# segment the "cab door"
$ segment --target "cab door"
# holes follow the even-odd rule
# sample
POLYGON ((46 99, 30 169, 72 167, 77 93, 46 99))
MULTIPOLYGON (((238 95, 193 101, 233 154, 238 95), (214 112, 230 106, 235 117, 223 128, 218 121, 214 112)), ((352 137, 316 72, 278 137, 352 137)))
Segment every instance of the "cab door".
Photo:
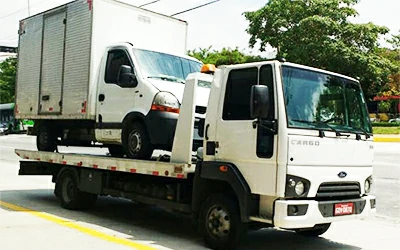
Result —
POLYGON ((134 66, 127 50, 123 47, 113 47, 107 53, 105 65, 103 62, 103 68, 101 76, 99 79, 99 84, 97 97, 96 138, 98 141, 105 142, 120 142, 121 138, 122 120, 129 110, 131 110, 134 104, 135 93, 136 87, 122 87, 117 83, 119 71, 122 65, 126 65, 132 67, 132 73, 134 73, 134 66))
POLYGON ((269 129, 259 126, 254 125, 255 120, 250 118, 250 98, 252 86, 259 84, 269 86, 269 115, 268 120, 272 123, 276 121, 276 117, 277 111, 275 105, 274 63, 262 65, 245 68, 227 68, 225 75, 226 80, 221 85, 218 113, 214 120, 211 114, 206 121, 206 125, 211 133, 213 130, 215 134, 210 134, 206 143, 206 152, 207 158, 213 157, 215 161, 220 161, 229 162, 235 164, 247 181, 251 189, 252 193, 267 195, 274 195, 276 187, 277 161, 277 135, 269 129))

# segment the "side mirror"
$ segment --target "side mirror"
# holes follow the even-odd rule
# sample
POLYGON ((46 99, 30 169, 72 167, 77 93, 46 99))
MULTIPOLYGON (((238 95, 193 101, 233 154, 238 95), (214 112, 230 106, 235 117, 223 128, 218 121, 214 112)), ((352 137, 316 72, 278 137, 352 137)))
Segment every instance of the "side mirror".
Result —
POLYGON ((268 115, 269 111, 269 90, 267 86, 263 85, 254 85, 251 90, 250 109, 251 118, 254 119, 266 119, 268 115))
POLYGON ((121 87, 127 88, 131 87, 135 87, 139 84, 138 83, 136 76, 133 73, 132 67, 127 65, 122 65, 119 70, 118 78, 117 80, 117 84, 121 87))

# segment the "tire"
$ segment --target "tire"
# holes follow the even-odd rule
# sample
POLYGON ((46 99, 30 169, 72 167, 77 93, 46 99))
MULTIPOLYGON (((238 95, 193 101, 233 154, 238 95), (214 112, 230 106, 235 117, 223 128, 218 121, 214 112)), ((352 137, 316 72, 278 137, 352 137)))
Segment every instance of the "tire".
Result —
POLYGON ((38 133, 36 138, 36 142, 37 148, 40 151, 53 152, 57 149, 57 136, 56 131, 55 131, 49 127, 49 125, 44 124, 40 126, 39 125, 38 133))
POLYGON ((111 156, 114 157, 123 157, 125 154, 124 148, 122 146, 118 145, 108 145, 108 149, 111 156))
POLYGON ((97 199, 97 195, 85 192, 80 191, 78 188, 78 182, 77 177, 73 170, 64 170, 59 177, 56 184, 56 188, 55 192, 56 196, 60 199, 61 207, 70 210, 78 210, 87 209, 93 206, 97 199))
POLYGON ((325 233, 329 228, 331 224, 332 223, 326 223, 328 224, 323 224, 315 225, 315 226, 311 228, 299 229, 295 230, 297 234, 307 237, 316 237, 321 235, 325 233))
POLYGON ((125 151, 128 158, 137 159, 144 159, 146 160, 151 158, 154 149, 149 137, 147 131, 144 126, 140 123, 134 122, 131 126, 127 127, 126 135, 124 146, 125 151))
POLYGON ((204 238, 205 244, 212 249, 219 250, 231 250, 236 248, 245 235, 247 231, 244 223, 241 222, 239 209, 233 200, 222 194, 212 194, 206 199, 201 208, 199 216, 199 228, 204 238))

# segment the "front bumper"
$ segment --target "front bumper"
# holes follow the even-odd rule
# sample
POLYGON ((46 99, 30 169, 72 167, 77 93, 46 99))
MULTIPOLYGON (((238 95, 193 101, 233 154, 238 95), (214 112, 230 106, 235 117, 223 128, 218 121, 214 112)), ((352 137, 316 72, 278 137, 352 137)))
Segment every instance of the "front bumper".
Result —
POLYGON ((376 197, 369 195, 357 199, 326 201, 304 200, 277 200, 275 203, 273 222, 275 226, 286 229, 310 228, 315 226, 317 224, 321 224, 348 220, 365 218, 376 212, 376 197), (334 204, 339 203, 346 203, 349 202, 353 202, 355 206, 353 214, 347 215, 334 216, 334 204), (289 215, 288 208, 291 205, 306 205, 307 209, 304 215, 289 215))
MULTIPOLYGON (((151 143, 160 149, 171 150, 172 148, 175 133, 178 119, 179 115, 175 113, 166 112, 158 111, 150 111, 145 118, 145 124, 148 131, 151 143)), ((198 147, 202 146, 202 138, 198 134, 198 122, 195 122, 193 141, 193 151, 197 150, 198 147)))

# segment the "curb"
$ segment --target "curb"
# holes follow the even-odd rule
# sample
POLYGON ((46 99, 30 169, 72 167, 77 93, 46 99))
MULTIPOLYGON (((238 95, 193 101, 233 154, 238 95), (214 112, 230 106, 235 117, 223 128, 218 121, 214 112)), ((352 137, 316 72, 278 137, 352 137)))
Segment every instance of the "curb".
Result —
POLYGON ((400 137, 374 137, 374 142, 400 142, 400 137))

